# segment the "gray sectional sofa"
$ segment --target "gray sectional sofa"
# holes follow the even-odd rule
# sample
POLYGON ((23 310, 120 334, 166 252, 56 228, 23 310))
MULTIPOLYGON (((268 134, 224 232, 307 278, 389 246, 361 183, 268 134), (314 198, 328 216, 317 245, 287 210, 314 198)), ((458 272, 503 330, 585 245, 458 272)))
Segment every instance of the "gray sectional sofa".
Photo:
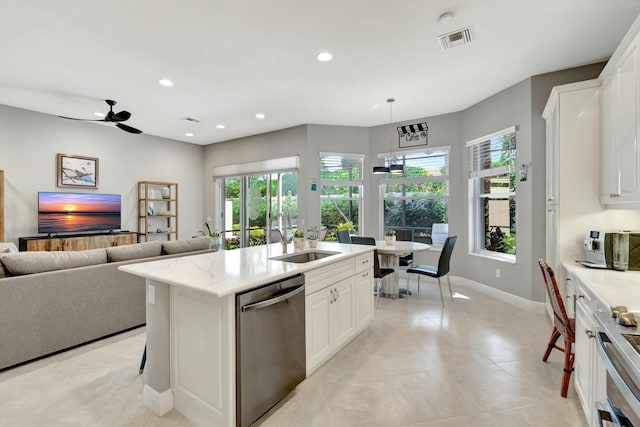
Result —
POLYGON ((145 324, 145 279, 116 270, 120 265, 195 254, 209 251, 211 239, 207 237, 199 237, 189 240, 162 242, 149 242, 84 251, 68 252, 19 252, 0 255, 0 370, 140 326, 145 324))

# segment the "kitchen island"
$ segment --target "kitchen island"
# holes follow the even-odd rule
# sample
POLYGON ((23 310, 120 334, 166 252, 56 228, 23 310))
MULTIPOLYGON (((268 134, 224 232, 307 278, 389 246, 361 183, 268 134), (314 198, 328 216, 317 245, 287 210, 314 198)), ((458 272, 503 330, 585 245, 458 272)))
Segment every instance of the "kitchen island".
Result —
MULTIPOLYGON (((320 242, 316 251, 331 254, 325 257, 304 262, 282 259, 283 249, 280 243, 122 266, 122 271, 146 278, 147 362, 146 371, 147 379, 143 393, 143 403, 160 417, 174 408, 198 426, 236 426, 236 294, 303 273, 305 278, 305 301, 306 374, 310 374, 342 348, 373 320, 373 248, 368 246, 320 242)), ((288 245, 289 252, 295 255, 312 251, 293 252, 293 245, 288 245)))

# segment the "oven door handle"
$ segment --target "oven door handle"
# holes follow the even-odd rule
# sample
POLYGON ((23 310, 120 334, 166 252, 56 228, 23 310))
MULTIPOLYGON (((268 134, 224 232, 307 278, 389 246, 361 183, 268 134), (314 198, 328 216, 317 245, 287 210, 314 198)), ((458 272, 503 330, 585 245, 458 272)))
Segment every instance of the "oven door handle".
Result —
POLYGON ((606 368, 614 382, 627 401, 633 404, 637 408, 640 401, 640 397, 638 397, 629 384, 625 374, 621 370, 614 361, 606 344, 612 344, 612 342, 609 338, 606 333, 602 331, 598 331, 596 335, 598 345, 598 349, 606 366, 606 368))
POLYGON ((265 308, 291 298, 305 289, 305 285, 301 285, 293 290, 277 297, 242 306, 241 311, 243 312, 265 308))
POLYGON ((614 412, 608 405, 595 401, 596 410, 596 414, 598 422, 598 427, 605 427, 603 421, 607 421, 613 423, 617 426, 621 426, 620 422, 616 417, 614 412))

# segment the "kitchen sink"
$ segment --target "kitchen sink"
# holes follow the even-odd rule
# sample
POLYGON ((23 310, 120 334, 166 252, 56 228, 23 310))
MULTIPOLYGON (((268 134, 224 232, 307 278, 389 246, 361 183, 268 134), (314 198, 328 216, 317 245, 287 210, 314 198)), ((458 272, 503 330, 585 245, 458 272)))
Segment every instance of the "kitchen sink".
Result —
POLYGON ((287 262, 298 263, 304 263, 317 260, 334 255, 338 254, 341 252, 327 251, 309 250, 311 251, 300 252, 278 256, 270 258, 272 260, 287 262))

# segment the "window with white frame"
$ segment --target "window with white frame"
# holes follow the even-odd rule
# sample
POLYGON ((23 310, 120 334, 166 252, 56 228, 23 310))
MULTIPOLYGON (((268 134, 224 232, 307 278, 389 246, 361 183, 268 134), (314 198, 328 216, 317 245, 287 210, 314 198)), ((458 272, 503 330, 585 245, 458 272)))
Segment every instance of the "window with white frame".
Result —
POLYGON ((407 230, 414 241, 425 242, 430 242, 432 227, 434 223, 448 223, 449 179, 449 147, 434 147, 436 148, 397 152, 392 157, 384 154, 380 155, 384 160, 384 164, 403 164, 405 173, 401 175, 387 174, 380 180, 381 197, 381 209, 384 220, 384 228, 396 230, 407 230))
POLYGON ((470 222, 470 241, 473 245, 472 252, 514 261, 516 254, 516 129, 512 127, 487 136, 468 142, 467 146, 469 163, 469 184, 470 204, 469 208, 470 222))
POLYGON ((330 153, 320 153, 320 191, 322 236, 326 236, 324 240, 334 240, 336 236, 335 232, 339 229, 349 229, 355 232, 362 229, 361 223, 362 219, 363 197, 363 171, 364 155, 360 154, 330 153))

